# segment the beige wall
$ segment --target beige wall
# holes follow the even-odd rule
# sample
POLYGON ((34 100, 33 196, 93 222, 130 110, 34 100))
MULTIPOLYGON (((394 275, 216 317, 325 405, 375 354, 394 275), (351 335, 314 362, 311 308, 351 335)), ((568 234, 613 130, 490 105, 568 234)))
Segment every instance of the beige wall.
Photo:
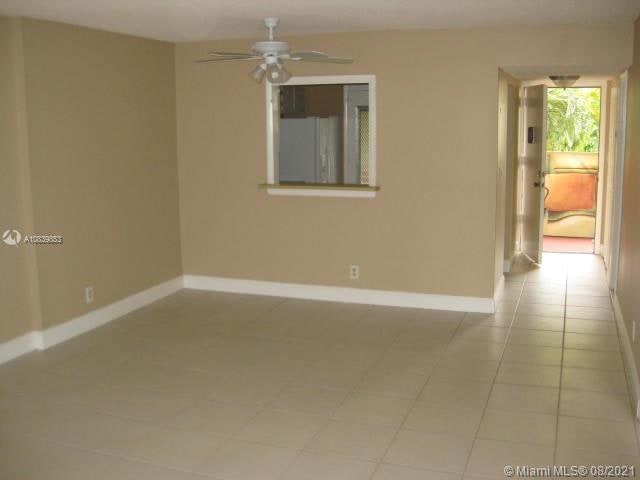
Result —
MULTIPOLYGON (((0 17, 0 234, 11 227, 23 232, 27 222, 23 197, 23 184, 24 165, 20 150, 19 89, 20 66, 18 60, 19 44, 17 36, 18 28, 17 21, 4 17, 0 17)), ((28 281, 29 261, 27 249, 0 244, 0 303, 2 311, 0 325, 0 342, 14 338, 31 330, 33 326, 28 281)))
POLYGON ((546 66, 592 73, 621 71, 631 62, 631 25, 444 31, 397 31, 308 36, 289 39, 297 50, 316 49, 356 58, 355 64, 346 66, 291 64, 293 74, 373 74, 377 75, 379 196, 374 200, 274 197, 256 187, 265 180, 265 117, 264 90, 245 75, 251 66, 243 62, 201 66, 192 63, 212 49, 247 49, 250 40, 183 44, 176 46, 178 140, 183 265, 185 273, 268 280, 483 297, 493 296, 496 267, 496 169, 498 126, 498 68, 504 66, 523 69, 546 66), (349 264, 361 265, 361 279, 357 282, 348 281, 349 264))
MULTIPOLYGON (((37 276, 38 301, 42 314, 42 325, 34 328, 47 328, 180 275, 181 269, 177 187, 174 53, 172 44, 50 22, 22 18, 20 22, 23 46, 25 114, 33 224, 31 233, 64 235, 64 245, 20 246, 21 252, 37 252, 37 276), (89 285, 95 286, 95 304, 85 305, 84 288, 89 285)), ((11 202, 11 211, 19 211, 18 202, 11 202)))
MULTIPOLYGON (((628 331, 631 332, 631 321, 639 321, 640 303, 640 248, 640 139, 639 131, 640 127, 640 18, 635 25, 634 60, 633 65, 629 72, 627 115, 626 152, 623 193, 621 244, 617 293, 628 331)), ((636 341, 634 345, 636 362, 640 368, 640 344, 636 341)))

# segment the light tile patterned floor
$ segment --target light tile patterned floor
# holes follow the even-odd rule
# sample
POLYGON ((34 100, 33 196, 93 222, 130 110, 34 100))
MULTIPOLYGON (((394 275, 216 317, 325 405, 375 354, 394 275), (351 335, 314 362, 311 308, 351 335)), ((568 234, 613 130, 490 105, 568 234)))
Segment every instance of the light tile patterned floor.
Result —
POLYGON ((632 413, 616 329, 600 260, 595 256, 549 254, 543 267, 509 275, 496 315, 411 310, 190 291, 181 292, 90 333, 43 352, 31 354, 0 367, 0 479, 178 480, 182 479, 393 480, 503 478, 504 465, 591 464, 640 465, 636 426, 632 413))

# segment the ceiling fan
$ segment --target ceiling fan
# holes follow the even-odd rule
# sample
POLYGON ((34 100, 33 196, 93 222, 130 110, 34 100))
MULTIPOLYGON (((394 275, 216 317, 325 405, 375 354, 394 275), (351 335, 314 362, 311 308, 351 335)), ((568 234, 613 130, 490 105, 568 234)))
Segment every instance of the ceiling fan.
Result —
POLYGON ((290 72, 283 66, 283 61, 303 61, 325 63, 350 64, 354 60, 349 58, 331 56, 325 53, 316 51, 290 52, 289 44, 284 41, 274 40, 274 29, 279 25, 279 18, 275 17, 264 18, 264 23, 269 32, 268 40, 260 41, 252 45, 250 53, 217 52, 209 52, 210 59, 199 60, 195 63, 205 63, 244 60, 255 60, 263 61, 248 74, 259 84, 265 76, 270 83, 277 84, 286 82, 291 76, 290 72))

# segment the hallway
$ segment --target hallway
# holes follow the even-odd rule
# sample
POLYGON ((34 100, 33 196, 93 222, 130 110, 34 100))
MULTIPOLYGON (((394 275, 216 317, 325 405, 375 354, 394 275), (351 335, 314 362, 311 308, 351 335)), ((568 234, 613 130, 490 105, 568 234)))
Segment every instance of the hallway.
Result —
MULTIPOLYGON (((494 387, 494 392, 517 388, 502 386, 501 382, 528 385, 517 393, 508 393, 513 410, 543 413, 551 416, 528 419, 531 429, 520 438, 533 444, 544 429, 544 423, 555 424, 555 432, 552 436, 555 447, 554 465, 595 465, 599 464, 638 465, 638 446, 636 426, 624 371, 621 347, 607 286, 604 266, 601 257, 584 254, 544 253, 542 268, 520 262, 508 276, 494 325, 513 317, 512 326, 494 387)), ((501 430, 505 440, 513 440, 527 420, 525 416, 503 419, 492 427, 497 431, 501 430)), ((491 429, 486 422, 493 416, 485 414, 483 421, 485 430, 491 429)))

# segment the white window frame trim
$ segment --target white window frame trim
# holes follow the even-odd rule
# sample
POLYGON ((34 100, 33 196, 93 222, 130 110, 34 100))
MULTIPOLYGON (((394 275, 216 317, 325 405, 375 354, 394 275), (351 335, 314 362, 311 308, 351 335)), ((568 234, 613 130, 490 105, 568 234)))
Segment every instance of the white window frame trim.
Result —
POLYGON ((312 188, 276 186, 275 171, 274 119, 272 106, 273 102, 273 85, 265 80, 266 118, 267 175, 267 192, 272 195, 309 196, 358 198, 374 198, 377 192, 376 173, 376 152, 377 148, 376 135, 376 76, 371 74, 366 75, 338 75, 316 76, 301 76, 291 77, 288 81, 281 84, 282 86, 293 85, 320 85, 343 84, 368 84, 369 90, 369 110, 370 114, 369 123, 369 189, 345 186, 341 187, 332 186, 326 189, 316 186, 312 188), (273 188, 268 187, 273 184, 273 188))

